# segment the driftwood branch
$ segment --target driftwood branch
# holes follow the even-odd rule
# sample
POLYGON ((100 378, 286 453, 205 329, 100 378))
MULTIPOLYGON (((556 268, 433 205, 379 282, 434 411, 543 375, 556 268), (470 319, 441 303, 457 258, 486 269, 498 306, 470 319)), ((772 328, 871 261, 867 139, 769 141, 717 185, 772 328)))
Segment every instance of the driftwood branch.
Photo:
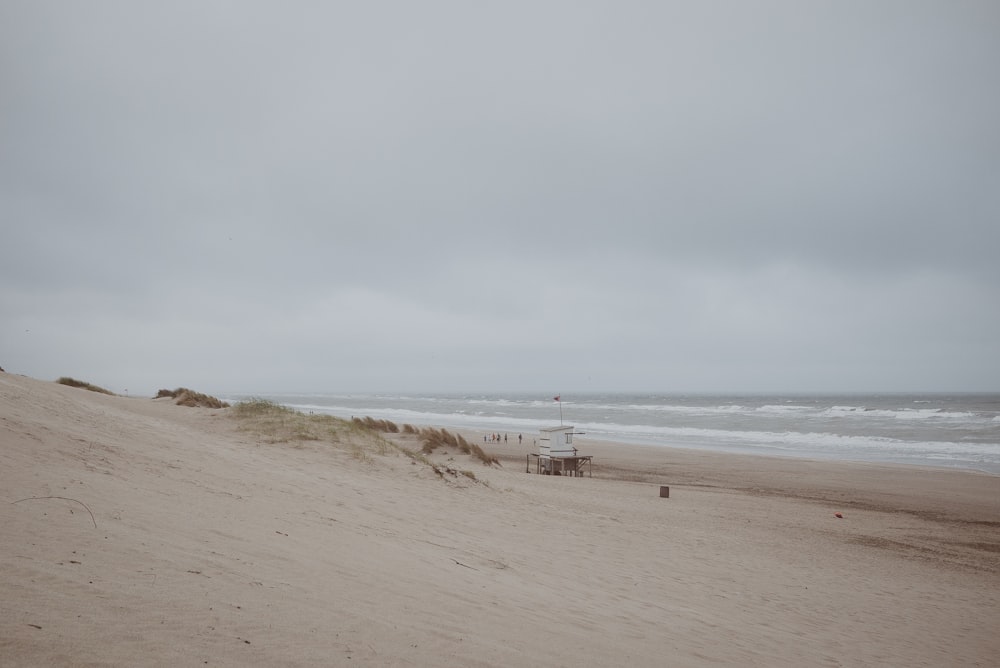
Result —
POLYGON ((95 528, 97 528, 96 520, 93 513, 87 505, 80 500, 72 498, 59 496, 42 496, 38 497, 30 497, 11 502, 13 505, 25 501, 32 500, 55 499, 65 500, 77 503, 84 507, 90 515, 95 528))

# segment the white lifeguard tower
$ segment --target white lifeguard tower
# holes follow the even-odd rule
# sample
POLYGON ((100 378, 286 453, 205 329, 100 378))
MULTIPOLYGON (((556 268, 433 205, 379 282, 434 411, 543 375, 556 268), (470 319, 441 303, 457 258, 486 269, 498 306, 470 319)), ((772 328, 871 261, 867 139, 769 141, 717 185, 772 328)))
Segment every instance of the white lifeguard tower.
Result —
POLYGON ((581 477, 585 465, 592 478, 592 456, 579 455, 573 443, 574 426, 562 425, 556 427, 540 428, 539 453, 529 453, 527 457, 526 470, 530 473, 530 461, 533 456, 536 461, 536 473, 548 475, 561 475, 575 477, 581 477))

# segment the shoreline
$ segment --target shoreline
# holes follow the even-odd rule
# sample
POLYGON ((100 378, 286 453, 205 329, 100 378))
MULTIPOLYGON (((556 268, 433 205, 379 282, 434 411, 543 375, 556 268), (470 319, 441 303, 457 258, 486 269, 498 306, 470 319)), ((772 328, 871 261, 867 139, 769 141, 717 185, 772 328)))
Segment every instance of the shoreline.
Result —
MULTIPOLYGON (((919 463, 888 459, 852 459, 833 456, 817 456, 813 453, 806 454, 759 452, 745 448, 720 446, 672 445, 625 439, 592 439, 576 438, 581 453, 584 448, 593 446, 599 449, 614 448, 637 448, 654 452, 660 450, 685 452, 693 456, 747 458, 761 458, 769 460, 811 462, 817 465, 828 463, 834 465, 842 464, 859 466, 896 467, 907 469, 960 473, 971 473, 996 477, 1000 477, 1000 471, 970 466, 946 466, 938 464, 919 463)), ((426 425, 436 428, 443 428, 462 434, 470 441, 482 445, 483 431, 457 425, 426 425)), ((484 445, 497 446, 496 442, 484 445)), ((516 441, 516 434, 512 440, 516 441)))
MULTIPOLYGON (((1000 528, 1000 477, 990 472, 890 463, 847 461, 718 452, 669 446, 660 446, 612 441, 576 439, 579 455, 593 455, 592 472, 594 478, 680 487, 709 487, 754 494, 793 498, 843 507, 873 509, 891 512, 938 513, 948 515, 942 508, 963 509, 955 519, 963 521, 995 522, 1000 528)), ((527 454, 538 450, 530 445, 514 446, 479 443, 485 452, 498 458, 505 467, 523 472, 527 454)), ((456 431, 469 439, 476 433, 456 431)))

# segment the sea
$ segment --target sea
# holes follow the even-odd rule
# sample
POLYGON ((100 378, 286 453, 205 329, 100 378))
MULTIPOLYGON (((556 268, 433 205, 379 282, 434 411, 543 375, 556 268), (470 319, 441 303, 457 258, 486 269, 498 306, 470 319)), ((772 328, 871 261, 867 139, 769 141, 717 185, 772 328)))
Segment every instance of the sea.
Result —
POLYGON ((398 423, 504 435, 516 443, 518 434, 530 445, 541 428, 563 424, 575 427, 577 447, 584 448, 587 439, 721 452, 970 469, 1000 475, 1000 394, 960 393, 955 394, 729 395, 643 394, 615 393, 547 396, 534 393, 475 394, 310 393, 304 394, 225 395, 231 403, 252 398, 267 399, 305 413, 323 413, 345 418, 369 416, 398 423))

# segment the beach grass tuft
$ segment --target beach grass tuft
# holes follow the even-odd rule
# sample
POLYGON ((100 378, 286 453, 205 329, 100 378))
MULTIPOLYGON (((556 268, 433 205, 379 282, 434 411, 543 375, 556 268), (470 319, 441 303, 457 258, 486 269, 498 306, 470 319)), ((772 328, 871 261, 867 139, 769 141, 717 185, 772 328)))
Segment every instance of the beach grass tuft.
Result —
POLYGON ((400 431, 399 427, 393 422, 386 420, 377 420, 369 416, 362 418, 356 417, 352 418, 353 421, 360 424, 369 429, 385 433, 399 433, 400 431))
POLYGON ((243 429, 256 433, 258 438, 267 443, 286 443, 306 441, 325 442, 345 449, 360 461, 370 462, 373 455, 388 455, 395 451, 404 452, 383 437, 380 432, 363 419, 347 420, 324 414, 306 414, 266 399, 251 399, 239 402, 232 409, 232 415, 239 420, 243 429))
POLYGON ((169 390, 163 389, 159 390, 155 398, 169 397, 174 398, 176 404, 189 407, 226 408, 231 405, 212 396, 181 387, 174 390, 169 390))
POLYGON ((487 466, 499 465, 497 458, 491 456, 484 452, 478 445, 469 443, 461 434, 453 434, 444 429, 426 428, 419 432, 422 442, 421 451, 426 454, 430 454, 440 447, 449 447, 457 449, 462 453, 474 456, 487 466))
POLYGON ((60 384, 105 394, 115 396, 115 393, 101 387, 69 377, 63 377, 59 378, 56 382, 60 384))
POLYGON ((239 419, 247 430, 256 432, 263 440, 272 443, 296 441, 310 441, 328 440, 335 443, 341 441, 341 434, 352 429, 345 421, 326 415, 306 415, 277 403, 263 399, 253 399, 239 402, 232 409, 232 414, 239 419))
POLYGON ((372 463, 374 455, 385 456, 395 453, 408 457, 415 463, 423 464, 443 479, 445 472, 455 477, 459 473, 476 482, 480 482, 471 471, 458 471, 448 467, 441 467, 426 457, 437 447, 445 445, 475 456, 488 465, 499 464, 497 460, 485 454, 478 446, 470 445, 464 438, 441 429, 428 428, 419 429, 406 425, 402 428, 390 421, 355 417, 348 420, 324 414, 306 414, 266 399, 252 399, 238 402, 229 413, 240 422, 241 429, 255 433, 260 441, 271 444, 315 441, 328 443, 344 450, 357 460, 366 463, 372 463), (382 434, 400 434, 417 435, 423 441, 421 450, 412 450, 388 439, 382 434))

